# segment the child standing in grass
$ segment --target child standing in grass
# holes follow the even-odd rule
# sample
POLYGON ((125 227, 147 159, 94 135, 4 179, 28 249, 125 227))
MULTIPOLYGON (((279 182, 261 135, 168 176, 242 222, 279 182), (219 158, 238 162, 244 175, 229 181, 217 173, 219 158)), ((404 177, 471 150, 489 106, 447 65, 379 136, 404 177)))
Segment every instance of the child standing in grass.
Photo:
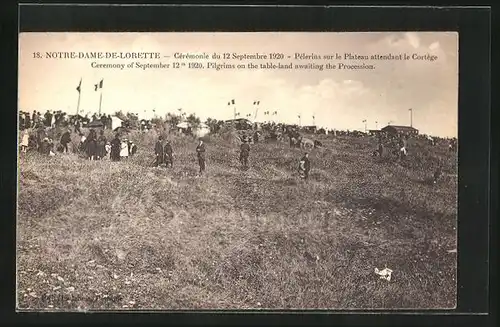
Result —
POLYGON ((26 153, 29 145, 29 134, 27 130, 26 129, 23 133, 21 143, 21 151, 24 153, 26 153))
POLYGON ((123 160, 124 159, 128 158, 129 154, 128 145, 128 140, 126 138, 122 141, 121 146, 120 156, 123 160))

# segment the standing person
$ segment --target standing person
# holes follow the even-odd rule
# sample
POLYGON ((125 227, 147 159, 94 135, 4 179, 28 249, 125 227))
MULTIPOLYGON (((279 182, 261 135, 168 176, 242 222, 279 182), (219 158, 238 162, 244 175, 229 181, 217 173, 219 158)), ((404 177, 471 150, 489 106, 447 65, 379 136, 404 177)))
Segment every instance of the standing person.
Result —
POLYGON ((105 114, 103 114, 100 118, 101 123, 103 124, 103 128, 106 129, 107 129, 107 118, 105 114))
POLYGON ((300 178, 304 179, 308 179, 308 177, 310 169, 310 161, 308 157, 308 153, 306 152, 299 162, 299 174, 300 178))
POLYGON ((156 158, 154 164, 156 168, 162 164, 163 164, 164 158, 163 139, 162 135, 161 137, 160 135, 155 145, 155 150, 154 148, 156 158))
POLYGON ((247 138, 245 138, 244 137, 243 142, 240 147, 240 163, 242 164, 244 168, 248 168, 248 159, 250 150, 250 146, 248 143, 247 138))
POLYGON ((131 156, 135 155, 137 151, 137 147, 134 142, 130 141, 129 142, 129 155, 131 156))
POLYGON ((121 145, 120 136, 117 132, 117 134, 115 134, 115 138, 111 141, 111 144, 110 157, 112 161, 120 161, 120 155, 121 145))
POLYGON ((82 153, 86 151, 87 140, 86 136, 82 133, 79 134, 80 136, 79 151, 82 153))
POLYGON ((35 109, 32 115, 33 126, 36 127, 37 127, 38 120, 38 116, 36 111, 35 109))
POLYGON ((105 146, 105 150, 106 152, 105 154, 106 156, 111 153, 111 142, 108 141, 105 146))
POLYGON ((173 150, 171 144, 169 140, 167 140, 164 148, 165 158, 165 163, 167 168, 170 165, 171 168, 173 168, 173 150))
POLYGON ((51 116, 52 116, 49 110, 48 109, 44 115, 44 124, 46 127, 50 127, 51 125, 51 116))
POLYGON ((97 157, 99 160, 104 158, 106 155, 106 151, 105 147, 107 140, 105 136, 104 135, 104 130, 100 130, 100 135, 97 140, 97 157))
POLYGON ((198 164, 199 162, 200 169, 199 173, 202 174, 204 173, 205 169, 205 153, 206 151, 204 143, 202 139, 200 137, 199 142, 199 143, 196 149, 198 160, 198 164))
POLYGON ((53 129, 56 125, 55 113, 51 113, 50 116, 50 125, 53 129))
POLYGON ((37 129, 37 147, 40 153, 44 152, 43 151, 42 144, 45 137, 47 136, 44 128, 41 124, 37 129))
POLYGON ((22 112, 20 112, 19 115, 19 128, 20 130, 24 130, 25 128, 25 123, 24 116, 22 112))
POLYGON ((75 133, 82 134, 81 129, 80 131, 80 127, 81 125, 79 116, 78 115, 75 119, 74 125, 74 129, 75 133))
POLYGON ((26 153, 29 145, 29 134, 27 130, 24 130, 22 137, 21 144, 21 151, 24 153, 26 153))
POLYGON ((41 112, 37 112, 37 123, 41 125, 44 125, 42 119, 42 117, 41 112))
POLYGON ((400 158, 403 159, 407 156, 407 141, 408 137, 409 136, 405 135, 400 138, 400 158))
POLYGON ((29 113, 24 113, 24 125, 26 129, 30 128, 31 126, 31 121, 29 113))
POLYGON ((128 141, 126 137, 122 142, 121 145, 120 155, 121 159, 125 159, 128 158, 129 154, 129 152, 128 141))
POLYGON ((95 160, 97 156, 97 137, 96 133, 94 129, 91 129, 87 138, 87 155, 90 160, 95 160))
POLYGON ((69 152, 68 145, 71 141, 70 129, 69 131, 69 129, 61 136, 60 143, 61 144, 63 149, 63 153, 67 153, 69 152))

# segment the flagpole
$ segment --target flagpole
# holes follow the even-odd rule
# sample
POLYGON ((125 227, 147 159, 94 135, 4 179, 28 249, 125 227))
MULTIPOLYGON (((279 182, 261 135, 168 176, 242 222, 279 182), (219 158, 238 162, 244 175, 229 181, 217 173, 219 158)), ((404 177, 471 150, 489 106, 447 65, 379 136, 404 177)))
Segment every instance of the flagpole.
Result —
POLYGON ((79 112, 80 102, 81 95, 81 91, 82 77, 80 81, 80 82, 77 88, 78 94, 77 109, 76 115, 78 116, 79 112))
POLYGON ((78 97, 77 108, 76 114, 78 117, 80 104, 81 91, 77 92, 79 93, 78 97))
POLYGON ((101 90, 100 96, 99 109, 99 116, 101 116, 101 112, 102 98, 102 88, 101 90))

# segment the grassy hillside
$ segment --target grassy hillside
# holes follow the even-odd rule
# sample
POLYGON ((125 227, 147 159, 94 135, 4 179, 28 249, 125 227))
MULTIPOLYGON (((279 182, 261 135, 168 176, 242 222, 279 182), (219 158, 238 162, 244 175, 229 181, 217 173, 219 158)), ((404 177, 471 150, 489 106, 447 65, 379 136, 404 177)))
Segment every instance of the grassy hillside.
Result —
POLYGON ((18 305, 20 309, 49 309, 88 310, 138 308, 142 309, 357 308, 450 308, 455 306, 456 290, 456 253, 447 252, 456 248, 456 158, 443 148, 413 143, 410 162, 401 164, 369 156, 377 144, 371 139, 324 139, 325 149, 314 150, 310 156, 312 169, 309 182, 301 181, 296 174, 297 161, 302 153, 284 143, 253 145, 250 157, 251 170, 239 170, 237 146, 216 137, 207 140, 207 175, 197 179, 196 140, 178 137, 173 140, 175 158, 174 169, 152 168, 154 133, 131 136, 139 146, 137 155, 124 162, 89 162, 71 154, 45 158, 31 153, 20 159, 18 210, 18 305), (427 182, 439 157, 444 166, 445 176, 437 186, 427 182), (394 271, 391 282, 379 278, 373 271, 387 266, 394 271))

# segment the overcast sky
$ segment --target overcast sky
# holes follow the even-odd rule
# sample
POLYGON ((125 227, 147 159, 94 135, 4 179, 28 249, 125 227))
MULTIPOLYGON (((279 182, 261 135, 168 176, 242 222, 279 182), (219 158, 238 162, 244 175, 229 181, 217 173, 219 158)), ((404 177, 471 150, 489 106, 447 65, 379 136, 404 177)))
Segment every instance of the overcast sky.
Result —
MULTIPOLYGON (((20 35, 19 90, 19 109, 25 111, 63 110, 71 114, 76 112, 78 93, 76 89, 82 77, 80 108, 84 112, 97 112, 99 104, 99 92, 95 92, 94 85, 103 79, 102 100, 102 111, 111 114, 120 109, 151 117, 153 108, 160 115, 182 108, 186 113, 194 113, 202 118, 230 119, 233 115, 233 107, 228 107, 228 101, 236 99, 236 109, 243 116, 249 113, 255 115, 254 101, 261 101, 257 121, 265 120, 264 111, 279 111, 274 120, 297 124, 301 114, 301 125, 313 124, 313 114, 317 126, 340 129, 363 130, 365 118, 369 129, 380 128, 391 122, 395 125, 410 125, 409 108, 413 108, 413 125, 423 133, 442 136, 457 136, 458 113, 458 33, 309 33, 24 33, 20 35), (297 53, 316 54, 320 55, 351 52, 363 55, 397 53, 438 55, 437 61, 341 61, 350 64, 359 63, 374 64, 376 70, 223 70, 203 69, 199 70, 179 69, 100 69, 91 67, 92 59, 34 59, 32 53, 49 51, 138 51, 159 52, 163 55, 172 55, 176 52, 203 53, 263 53, 278 52, 286 54, 282 63, 305 64, 309 63, 324 64, 324 60, 292 60, 285 57, 297 53)), ((159 60, 139 60, 144 63, 173 63, 173 58, 159 60)), ((129 63, 134 60, 104 60, 98 63, 129 63)), ((222 60, 218 61, 235 64, 237 61, 222 60)))

